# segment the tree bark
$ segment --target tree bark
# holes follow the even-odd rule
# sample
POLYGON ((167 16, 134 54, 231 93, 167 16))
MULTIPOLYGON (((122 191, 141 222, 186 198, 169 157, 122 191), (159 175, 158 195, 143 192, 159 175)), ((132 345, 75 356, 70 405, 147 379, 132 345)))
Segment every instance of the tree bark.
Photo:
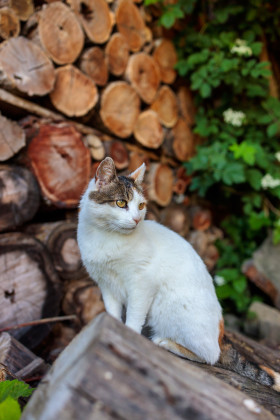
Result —
POLYGON ((10 166, 0 165, 0 205, 1 209, 0 218, 0 231, 11 229, 13 229, 27 221, 31 220, 38 210, 40 199, 39 189, 35 179, 29 170, 16 166, 10 166))
POLYGON ((136 122, 133 133, 138 142, 144 146, 149 148, 156 149, 160 147, 163 142, 164 138, 164 132, 159 120, 159 118, 156 112, 152 110, 147 110, 140 113, 136 122))
POLYGON ((42 125, 39 130, 39 134, 31 140, 28 149, 28 156, 30 160, 32 168, 40 185, 42 192, 46 199, 58 207, 64 207, 69 208, 78 206, 81 195, 89 182, 91 166, 90 152, 83 144, 80 133, 76 131, 74 127, 65 124, 57 125, 50 125, 42 125))
POLYGON ((87 114, 89 110, 95 106, 98 100, 98 91, 93 80, 84 74, 82 72, 72 65, 65 65, 67 66, 60 67, 56 69, 56 79, 53 91, 50 94, 50 99, 55 107, 69 117, 80 116, 87 114))
POLYGON ((25 134, 21 127, 15 122, 6 118, 0 114, 0 161, 4 161, 7 160, 13 156, 21 149, 25 146, 25 134))
POLYGON ((7 7, 4 7, 0 9, 0 38, 6 40, 12 37, 16 37, 19 35, 20 29, 20 23, 18 18, 16 15, 13 11, 13 10, 7 7))
POLYGON ((140 100, 138 95, 134 89, 128 83, 120 81, 109 83, 109 85, 105 88, 101 97, 101 104, 100 115, 105 126, 114 134, 122 138, 128 137, 131 135, 140 111, 140 100))
MULTIPOLYGON (((59 280, 44 246, 41 243, 30 236, 18 233, 8 233, 0 235, 0 267, 1 287, 3 292, 0 296, 0 328, 8 327, 46 317, 57 315, 59 309, 60 293, 60 285, 59 280)), ((36 346, 49 331, 48 325, 28 327, 12 330, 11 334, 18 339, 29 348, 36 346)))
POLYGON ((61 65, 73 63, 81 53, 84 43, 84 35, 81 27, 75 15, 71 9, 61 2, 55 2, 44 7, 40 13, 38 29, 40 41, 44 49, 54 62, 61 65))
POLYGON ((0 65, 2 68, 4 75, 12 86, 29 95, 44 95, 50 92, 53 88, 55 80, 55 76, 53 64, 41 49, 37 45, 21 36, 16 38, 11 38, 0 45, 0 65))
POLYGON ((253 400, 247 401, 246 395, 199 368, 199 366, 178 358, 159 348, 142 336, 137 334, 106 314, 102 314, 85 328, 59 357, 46 379, 35 391, 23 413, 22 420, 33 418, 42 418, 49 420, 55 417, 64 420, 74 419, 78 417, 85 419, 94 418, 110 419, 115 418, 136 419, 176 419, 189 418, 199 420, 206 419, 239 420, 271 420, 276 418, 253 400), (61 398, 54 398, 58 391, 61 398))
POLYGON ((108 67, 106 62, 104 53, 102 49, 98 47, 92 47, 85 50, 81 56, 80 65, 81 70, 85 73, 99 86, 105 86, 108 81, 108 67))

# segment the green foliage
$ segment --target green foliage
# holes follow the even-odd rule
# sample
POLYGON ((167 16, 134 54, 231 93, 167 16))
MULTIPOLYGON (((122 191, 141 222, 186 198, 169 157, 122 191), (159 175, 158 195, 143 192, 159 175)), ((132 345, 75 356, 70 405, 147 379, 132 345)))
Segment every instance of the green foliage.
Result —
POLYGON ((172 27, 177 19, 186 19, 186 24, 175 40, 178 55, 177 72, 188 80, 196 101, 197 111, 194 132, 203 139, 203 143, 197 149, 196 155, 185 164, 188 174, 192 175, 191 190, 214 201, 217 195, 223 207, 223 213, 231 214, 223 224, 225 239, 219 242, 220 257, 216 274, 224 283, 217 285, 217 294, 226 306, 230 302, 240 312, 244 312, 253 299, 241 268, 243 261, 250 257, 267 233, 268 229, 273 231, 273 239, 275 243, 280 242, 280 214, 278 210, 280 197, 280 149, 279 145, 280 127, 280 101, 269 96, 268 78, 271 74, 270 63, 260 60, 264 36, 269 43, 277 45, 278 51, 280 42, 280 8, 266 0, 231 1, 207 2, 200 0, 179 0, 174 4, 167 4, 162 0, 146 0, 146 4, 156 3, 162 6, 162 13, 159 23, 167 28, 172 27))
POLYGON ((20 406, 17 400, 20 397, 28 397, 33 393, 33 389, 29 387, 26 383, 16 380, 11 381, 7 380, 0 383, 0 420, 15 420, 20 419, 21 415, 21 411, 20 406))

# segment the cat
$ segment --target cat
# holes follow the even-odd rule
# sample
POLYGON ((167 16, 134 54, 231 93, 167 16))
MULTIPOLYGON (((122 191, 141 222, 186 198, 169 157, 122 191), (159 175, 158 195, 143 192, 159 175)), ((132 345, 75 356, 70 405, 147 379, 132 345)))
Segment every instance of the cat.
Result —
POLYGON ((121 321, 124 307, 126 311, 125 324, 140 334, 145 323, 149 326, 152 332, 151 339, 156 344, 183 358, 202 363, 214 364, 219 360, 233 370, 280 391, 280 375, 274 371, 245 362, 228 344, 222 347, 224 325, 221 307, 217 299, 212 279, 203 261, 189 243, 175 232, 154 221, 145 220, 147 201, 143 193, 142 186, 145 170, 145 163, 128 176, 117 176, 116 169, 113 160, 107 156, 99 165, 95 178, 91 180, 80 202, 77 237, 83 263, 89 274, 100 287, 106 310, 109 314, 121 321))

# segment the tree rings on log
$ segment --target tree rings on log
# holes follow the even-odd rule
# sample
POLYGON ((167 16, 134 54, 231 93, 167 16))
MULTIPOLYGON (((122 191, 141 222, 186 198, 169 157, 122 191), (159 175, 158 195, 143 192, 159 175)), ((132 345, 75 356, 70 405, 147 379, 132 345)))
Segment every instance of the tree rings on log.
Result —
POLYGON ((160 75, 162 82, 167 84, 171 84, 175 81, 177 74, 174 68, 177 61, 177 56, 176 51, 172 42, 166 39, 162 39, 157 42, 157 45, 153 53, 153 56, 159 67, 160 75))
POLYGON ((153 101, 157 92, 160 82, 160 76, 158 67, 154 59, 149 55, 143 52, 134 54, 129 58, 127 66, 125 75, 137 92, 143 101, 149 104, 153 101))
POLYGON ((147 33, 147 29, 138 7, 130 0, 121 0, 118 7, 116 11, 116 23, 118 31, 124 36, 129 46, 129 49, 133 52, 138 52, 142 47, 146 41, 147 33))
POLYGON ((113 133, 121 138, 125 138, 131 135, 140 111, 140 99, 134 88, 125 82, 117 81, 118 82, 113 82, 107 86, 103 92, 101 99, 101 106, 100 113, 102 120, 107 128, 113 133))
POLYGON ((39 46, 23 37, 18 37, 16 38, 11 38, 0 45, 0 64, 5 76, 17 89, 30 95, 44 95, 50 92, 53 88, 55 80, 55 76, 53 64, 39 46))
POLYGON ((39 23, 38 27, 39 31, 40 42, 47 53, 53 60, 56 64, 69 64, 74 62, 80 54, 84 44, 84 34, 79 22, 71 9, 61 2, 55 2, 44 7, 40 14, 39 23))
POLYGON ((172 196, 172 189, 174 180, 172 171, 168 165, 157 163, 153 163, 150 165, 150 169, 147 175, 148 194, 150 200, 154 201, 161 206, 165 207, 171 202, 172 196))
POLYGON ((115 165, 118 170, 122 170, 128 167, 129 163, 129 157, 128 152, 123 142, 119 141, 105 141, 104 144, 106 152, 106 155, 111 157, 114 161, 115 165))
POLYGON ((16 37, 19 35, 20 29, 20 23, 18 18, 16 15, 13 11, 13 10, 7 7, 4 7, 0 9, 0 38, 6 40, 12 37, 16 37))
POLYGON ((146 110, 141 113, 138 118, 135 125, 133 133, 138 142, 144 146, 149 148, 156 149, 161 145, 164 139, 164 132, 159 120, 159 118, 156 112, 152 110, 146 110))
POLYGON ((185 86, 181 86, 178 90, 177 95, 179 106, 179 110, 180 114, 188 125, 190 126, 194 125, 195 122, 196 108, 194 104, 194 100, 191 92, 190 89, 185 86))
POLYGON ((108 40, 111 33, 113 24, 113 20, 107 2, 104 0, 67 0, 68 3, 77 15, 87 35, 90 40, 97 44, 103 44, 108 40))
POLYGON ((34 10, 33 0, 9 0, 9 5, 11 8, 13 10, 20 20, 25 21, 33 14, 34 10))
POLYGON ((98 47, 93 47, 84 51, 81 57, 80 63, 80 67, 82 71, 88 75, 97 85, 102 86, 106 85, 108 80, 108 68, 105 60, 105 56, 103 50, 98 47))
POLYGON ((174 126, 178 119, 178 105, 176 96, 173 91, 169 86, 163 85, 159 90, 154 101, 151 106, 151 109, 157 112, 160 121, 164 126, 169 128, 174 126))
POLYGON ((189 126, 183 118, 179 118, 176 124, 172 129, 173 139, 172 147, 176 158, 182 162, 187 161, 194 155, 195 151, 195 142, 194 135, 192 131, 189 126))
MULTIPOLYGON (((57 315, 59 309, 60 293, 60 283, 51 261, 43 245, 38 241, 30 236, 18 233, 8 233, 0 236, 0 274, 1 282, 0 305, 0 327, 6 327, 57 315)), ((33 347, 37 345, 46 334, 50 328, 46 325, 22 328, 10 331, 12 335, 28 347, 33 347)))
POLYGON ((77 116, 82 116, 95 106, 98 100, 98 91, 93 80, 84 74, 71 64, 55 69, 56 79, 54 88, 50 95, 50 99, 55 107, 69 117, 77 116))
POLYGON ((31 161, 31 165, 39 183, 44 196, 57 207, 66 207, 70 208, 78 205, 80 198, 90 179, 91 161, 90 152, 83 142, 80 134, 73 126, 67 125, 56 126, 54 125, 42 125, 37 136, 30 142, 28 149, 28 155, 31 161))
POLYGON ((0 161, 3 161, 7 160, 17 153, 21 149, 25 146, 25 134, 23 130, 16 122, 9 120, 0 114, 0 161))
POLYGON ((125 37, 119 33, 114 33, 110 38, 106 46, 105 51, 105 59, 107 63, 109 71, 115 76, 119 76, 123 74, 127 66, 129 55, 129 47, 125 37))
POLYGON ((0 205, 1 209, 0 218, 0 231, 14 228, 31 219, 36 213, 39 207, 40 197, 39 189, 36 181, 31 172, 24 168, 16 166, 10 166, 0 165, 0 205))

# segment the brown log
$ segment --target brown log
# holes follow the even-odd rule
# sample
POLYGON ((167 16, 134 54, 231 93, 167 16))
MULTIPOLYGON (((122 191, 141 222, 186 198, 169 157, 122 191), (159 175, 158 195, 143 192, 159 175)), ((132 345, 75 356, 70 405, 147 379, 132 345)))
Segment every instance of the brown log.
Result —
POLYGON ((125 37, 120 33, 114 33, 110 38, 106 46, 105 51, 105 59, 109 70, 113 75, 118 76, 122 75, 126 69, 129 56, 129 47, 125 37))
POLYGON ((151 163, 149 172, 147 175, 148 195, 150 200, 154 201, 161 206, 165 207, 169 204, 172 198, 172 188, 174 180, 172 171, 168 165, 157 163, 151 163))
POLYGON ((79 418, 88 419, 92 418, 109 419, 118 418, 139 420, 144 419, 164 419, 229 420, 272 420, 276 417, 243 393, 203 370, 196 364, 181 359, 156 346, 148 340, 120 323, 106 314, 101 314, 83 330, 60 356, 46 378, 35 391, 23 413, 22 420, 33 418, 42 418, 46 420, 79 418), (55 398, 59 390, 60 398, 55 398))
POLYGON ((140 151, 134 150, 129 153, 129 164, 128 169, 130 173, 134 171, 138 168, 144 163, 145 163, 147 170, 149 170, 150 162, 149 156, 143 151, 140 151))
POLYGON ((141 53, 134 54, 130 56, 125 73, 126 77, 144 102, 150 104, 154 99, 158 89, 160 81, 160 77, 158 67, 154 59, 149 55, 143 52, 139 52, 141 53))
POLYGON ((121 138, 129 137, 131 135, 140 111, 140 99, 134 88, 125 82, 117 81, 118 82, 113 82, 108 85, 103 92, 101 99, 101 105, 100 114, 103 122, 110 131, 121 138))
POLYGON ((118 31, 124 36, 129 46, 129 49, 133 52, 139 52, 146 41, 147 37, 147 29, 145 23, 137 6, 130 0, 121 0, 116 11, 116 23, 118 31))
POLYGON ((58 207, 77 207, 81 196, 90 179, 91 161, 89 150, 83 144, 80 133, 72 126, 63 125, 42 125, 37 136, 30 142, 28 149, 28 156, 30 160, 32 168, 35 174, 45 198, 58 207))
POLYGON ((40 41, 44 49, 54 62, 61 65, 64 64, 69 64, 74 62, 80 54, 84 44, 84 35, 81 27, 75 15, 71 9, 61 2, 55 2, 44 7, 40 13, 39 23, 38 28, 40 41))
POLYGON ((186 123, 190 126, 194 125, 195 122, 196 108, 194 104, 194 100, 191 92, 190 89, 184 85, 179 87, 177 94, 180 116, 184 119, 186 123))
POLYGON ((188 211, 186 207, 179 204, 171 204, 162 211, 160 219, 161 223, 173 230, 179 234, 184 237, 189 231, 190 223, 188 211))
POLYGON ((86 273, 82 265, 80 253, 77 242, 77 224, 73 222, 52 222, 54 223, 49 223, 29 225, 25 230, 25 232, 35 237, 45 244, 51 254, 55 268, 59 276, 64 280, 79 279, 85 277, 86 273))
POLYGON ((187 161, 193 156, 195 152, 194 143, 195 141, 193 133, 184 119, 179 118, 176 124, 172 129, 173 140, 172 143, 172 148, 176 158, 182 162, 187 161))
POLYGON ((175 48, 173 44, 170 40, 166 39, 156 41, 156 47, 153 53, 153 56, 159 67, 160 75, 162 82, 167 84, 171 84, 175 81, 177 74, 174 68, 177 61, 177 56, 175 48))
POLYGON ((25 21, 31 16, 34 11, 34 9, 33 0, 9 0, 9 5, 11 8, 19 18, 20 20, 25 21))
POLYGON ((20 29, 20 23, 18 18, 16 15, 13 11, 13 10, 7 7, 4 7, 0 9, 0 38, 6 40, 12 37, 16 37, 19 35, 20 29))
POLYGON ((211 212, 207 209, 202 208, 198 206, 195 206, 190 209, 191 222, 192 226, 195 230, 202 231, 204 231, 208 229, 212 224, 212 216, 211 212))
MULTIPOLYGON (((57 315, 59 309, 60 293, 60 283, 49 256, 44 246, 38 241, 28 235, 16 233, 8 233, 0 235, 0 267, 1 287, 3 292, 0 296, 0 328, 8 327, 46 317, 57 315)), ((28 347, 33 347, 39 343, 44 336, 48 333, 49 329, 48 324, 38 326, 28 327, 12 330, 10 333, 28 347)))
POLYGON ((129 164, 129 157, 128 152, 123 142, 119 141, 106 141, 108 142, 104 142, 105 152, 106 150, 106 155, 111 157, 114 161, 115 165, 118 170, 122 170, 127 168, 129 164))
POLYGON ((152 110, 147 110, 142 112, 141 112, 137 120, 133 131, 134 135, 138 142, 142 144, 143 146, 151 148, 156 149, 161 145, 164 139, 164 132, 159 120, 159 118, 156 112, 152 110))
POLYGON ((0 206, 1 210, 0 215, 0 231, 11 229, 13 229, 18 226, 29 220, 31 220, 38 210, 40 198, 39 189, 34 177, 27 169, 16 166, 8 166, 0 165, 0 206))
POLYGON ((90 151, 91 155, 94 160, 101 161, 105 156, 105 149, 104 144, 100 139, 99 137, 93 134, 89 134, 85 136, 84 135, 83 139, 85 143, 88 147, 90 151))
POLYGON ((37 45, 23 37, 19 37, 15 38, 11 38, 0 45, 0 65, 5 76, 11 85, 19 90, 28 94, 29 95, 44 95, 50 92, 53 88, 55 80, 55 76, 53 64, 41 49, 37 45))
POLYGON ((188 186, 190 185, 191 181, 191 177, 187 175, 186 170, 183 166, 181 166, 177 169, 176 173, 176 177, 175 182, 173 187, 173 191, 178 195, 183 194, 185 193, 188 186))
POLYGON ((108 40, 111 33, 114 22, 107 3, 105 0, 67 0, 67 2, 71 7, 77 15, 89 39, 95 43, 102 44, 108 40))
POLYGON ((25 134, 21 127, 17 123, 13 121, 9 120, 0 114, 0 161, 4 161, 9 159, 25 146, 25 134))
POLYGON ((108 67, 106 62, 104 53, 102 49, 98 47, 92 47, 85 50, 81 56, 80 65, 81 70, 85 73, 99 86, 103 86, 107 84, 108 80, 108 67))
POLYGON ((217 248, 214 244, 209 244, 206 249, 206 251, 202 257, 203 260, 206 266, 209 271, 212 271, 216 265, 220 256, 219 252, 217 248))
POLYGON ((99 314, 105 310, 101 295, 100 289, 95 285, 91 279, 85 278, 86 279, 74 280, 68 283, 66 287, 66 292, 63 299, 62 306, 64 313, 69 314, 76 314, 83 325, 87 324, 91 320, 99 314))
POLYGON ((160 121, 164 126, 169 128, 174 126, 178 119, 178 108, 177 99, 175 94, 172 89, 168 86, 164 85, 159 90, 154 100, 151 105, 151 109, 157 112, 160 121))
POLYGON ((86 115, 85 114, 95 106, 98 100, 98 91, 94 82, 87 76, 75 67, 72 65, 67 65, 56 69, 56 79, 54 88, 50 95, 50 99, 55 107, 69 117, 86 115))
POLYGON ((7 332, 0 333, 0 369, 4 374, 4 378, 1 380, 10 379, 14 379, 14 377, 21 379, 25 379, 36 376, 41 376, 47 372, 48 368, 44 360, 37 356, 22 344, 14 338, 7 332))

